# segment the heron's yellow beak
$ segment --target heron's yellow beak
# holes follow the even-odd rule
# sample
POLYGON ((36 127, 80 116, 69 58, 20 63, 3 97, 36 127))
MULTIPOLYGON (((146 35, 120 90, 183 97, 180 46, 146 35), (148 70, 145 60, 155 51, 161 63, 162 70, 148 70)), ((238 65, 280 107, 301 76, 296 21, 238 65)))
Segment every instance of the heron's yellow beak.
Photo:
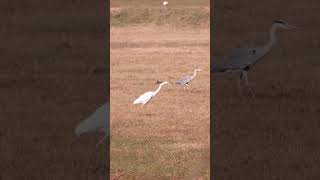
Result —
POLYGON ((296 26, 291 25, 287 25, 287 29, 301 29, 296 26))

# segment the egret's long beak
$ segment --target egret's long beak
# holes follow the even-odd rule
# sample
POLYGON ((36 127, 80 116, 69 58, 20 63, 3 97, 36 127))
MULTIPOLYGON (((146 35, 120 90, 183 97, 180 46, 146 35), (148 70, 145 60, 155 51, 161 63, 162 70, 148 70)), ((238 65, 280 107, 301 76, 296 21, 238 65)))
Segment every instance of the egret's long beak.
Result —
POLYGON ((161 81, 157 80, 155 84, 159 84, 163 82, 164 81, 161 81))

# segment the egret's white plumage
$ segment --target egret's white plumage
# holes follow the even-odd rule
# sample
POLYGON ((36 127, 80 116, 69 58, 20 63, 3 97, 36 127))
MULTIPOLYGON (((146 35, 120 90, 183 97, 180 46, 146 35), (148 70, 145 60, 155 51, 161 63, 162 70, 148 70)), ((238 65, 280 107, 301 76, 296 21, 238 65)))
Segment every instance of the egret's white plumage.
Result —
POLYGON ((159 92, 161 88, 164 84, 168 84, 168 82, 166 81, 164 82, 162 82, 159 86, 157 90, 153 91, 149 91, 143 94, 134 101, 133 104, 137 104, 141 103, 143 105, 147 103, 159 92))

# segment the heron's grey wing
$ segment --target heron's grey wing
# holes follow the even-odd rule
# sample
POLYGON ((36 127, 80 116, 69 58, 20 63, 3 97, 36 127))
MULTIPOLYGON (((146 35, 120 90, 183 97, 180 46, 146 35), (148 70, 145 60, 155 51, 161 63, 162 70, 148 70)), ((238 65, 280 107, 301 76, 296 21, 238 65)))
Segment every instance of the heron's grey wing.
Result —
POLYGON ((79 136, 82 134, 92 132, 97 132, 102 129, 106 134, 107 136, 109 133, 109 103, 107 103, 105 104, 99 108, 92 114, 78 125, 75 130, 75 133, 79 136))
POLYGON ((252 48, 238 48, 234 50, 234 51, 223 58, 223 62, 220 64, 213 64, 211 68, 211 71, 214 72, 223 72, 240 70, 251 64, 251 60, 254 56, 256 52, 256 50, 252 48))
POLYGON ((175 83, 183 85, 187 83, 191 80, 191 76, 186 76, 182 78, 175 83))
POLYGON ((257 47, 253 49, 254 55, 250 56, 250 58, 248 60, 250 64, 251 67, 255 65, 258 62, 263 59, 263 57, 267 55, 270 51, 271 50, 270 48, 262 47, 257 47))

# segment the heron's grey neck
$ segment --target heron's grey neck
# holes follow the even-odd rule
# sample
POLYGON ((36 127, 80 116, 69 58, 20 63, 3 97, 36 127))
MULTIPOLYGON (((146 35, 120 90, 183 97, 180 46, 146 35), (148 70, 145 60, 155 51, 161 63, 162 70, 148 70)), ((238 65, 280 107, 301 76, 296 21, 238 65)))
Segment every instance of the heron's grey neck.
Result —
POLYGON ((161 88, 165 83, 161 83, 157 89, 158 90, 154 91, 154 95, 155 95, 159 92, 161 88))
POLYGON ((194 72, 193 77, 192 75, 192 80, 196 75, 198 73, 195 73, 199 70, 195 69, 194 72))
POLYGON ((276 33, 278 26, 275 24, 273 24, 270 29, 270 37, 269 41, 266 46, 267 47, 265 47, 268 52, 273 46, 274 46, 277 41, 276 33))

